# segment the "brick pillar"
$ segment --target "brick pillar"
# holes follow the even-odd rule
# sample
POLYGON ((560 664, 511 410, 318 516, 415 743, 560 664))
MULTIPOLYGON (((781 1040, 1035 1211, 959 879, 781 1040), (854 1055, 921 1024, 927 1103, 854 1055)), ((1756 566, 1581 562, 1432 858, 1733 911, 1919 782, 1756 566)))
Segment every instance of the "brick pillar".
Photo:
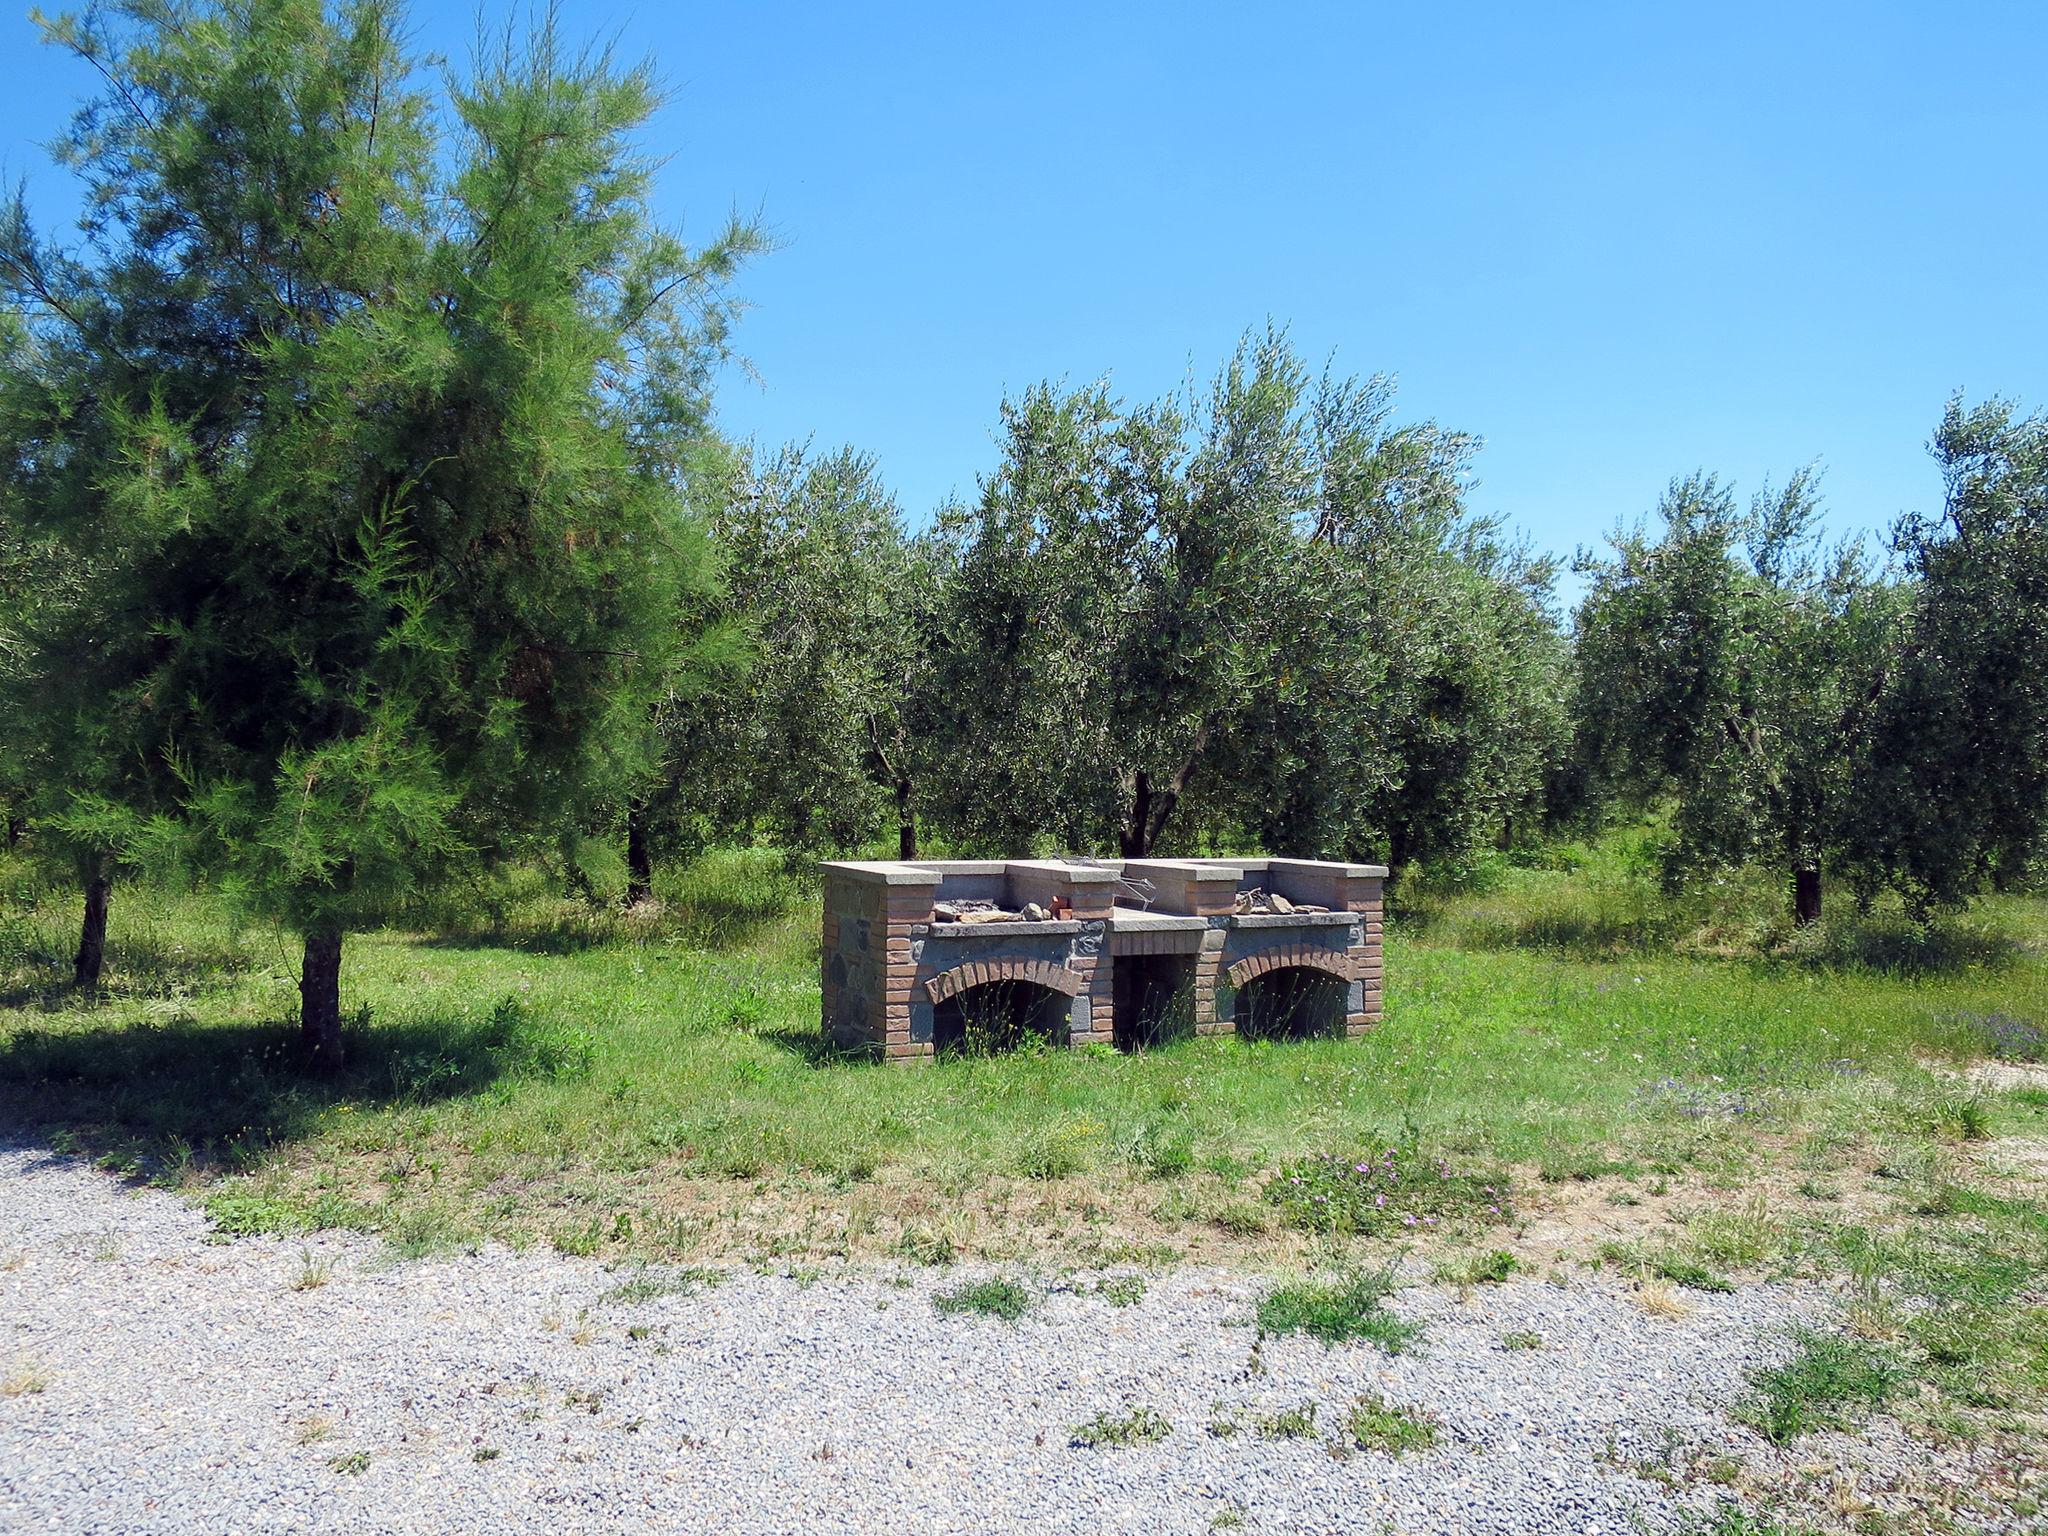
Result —
POLYGON ((891 882, 884 887, 883 913, 885 968, 885 986, 880 999, 879 1033, 887 1057, 894 1061, 931 1057, 936 1049, 931 1041, 912 1039, 911 1011, 918 964, 914 951, 913 928, 927 928, 932 920, 933 906, 940 876, 934 871, 927 882, 899 883, 892 872, 891 882))
POLYGON ((822 1027, 828 1039, 841 1048, 863 1048, 898 1059, 931 1054, 930 1042, 913 1043, 910 1028, 910 1005, 917 966, 913 956, 913 927, 928 923, 940 873, 910 865, 835 860, 824 864, 824 909, 820 961, 822 1027))
POLYGON ((1349 949, 1353 978, 1352 991, 1353 1003, 1347 1013, 1346 1032, 1353 1037, 1367 1033, 1381 1020, 1383 1005, 1383 888, 1387 870, 1381 866, 1351 866, 1346 881, 1345 909, 1359 915, 1360 923, 1349 949))
POLYGON ((1229 1034, 1235 1031, 1234 1013, 1218 1017, 1218 997, 1224 985, 1223 967, 1228 927, 1242 873, 1232 865, 1200 865, 1186 881, 1182 903, 1188 915, 1201 917, 1209 923, 1193 963, 1193 1008, 1197 1035, 1229 1034))
MULTIPOLYGON (((1106 927, 1114 904, 1115 876, 1111 870, 1066 866, 1060 868, 1059 888, 1054 894, 1064 895, 1071 905, 1070 917, 1082 925, 1070 950, 1069 965, 1087 981, 1071 1017, 1070 1043, 1075 1046, 1114 1043, 1113 967, 1106 927)), ((1012 864, 1012 881, 1017 882, 1020 865, 1012 864)))

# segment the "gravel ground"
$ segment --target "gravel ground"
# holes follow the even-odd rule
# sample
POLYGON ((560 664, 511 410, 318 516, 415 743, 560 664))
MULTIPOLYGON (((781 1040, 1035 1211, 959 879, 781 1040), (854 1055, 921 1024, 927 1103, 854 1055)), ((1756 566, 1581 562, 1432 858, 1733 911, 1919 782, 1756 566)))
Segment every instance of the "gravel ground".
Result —
POLYGON ((1684 1320, 1650 1318, 1606 1281, 1403 1291, 1394 1309, 1428 1325, 1419 1353, 1389 1358, 1370 1346, 1271 1339, 1252 1355, 1256 1280, 1212 1271, 1153 1276, 1136 1306, 1055 1290, 1016 1324, 936 1312, 931 1294, 961 1283, 962 1271, 851 1272, 812 1282, 742 1273, 688 1295, 605 1300, 625 1277, 593 1261, 501 1250, 445 1260, 393 1262, 377 1242, 350 1235, 213 1243, 197 1210, 30 1145, 0 1142, 0 1520, 3 1531, 128 1533, 790 1531, 1201 1532, 1237 1524, 1251 1532, 1635 1532, 1669 1527, 1684 1511, 1669 1488, 1632 1470, 1684 1443, 1756 1444, 1724 1418, 1749 1368, 1786 1351, 1785 1326, 1825 1304, 1812 1288, 1772 1285, 1698 1297, 1684 1320), (1438 1448, 1404 1457, 1332 1451, 1350 1404, 1365 1392, 1434 1412, 1443 1424, 1438 1448), (1087 1449, 1068 1444, 1073 1425, 1141 1403, 1159 1410, 1173 1430, 1156 1445, 1087 1449), (1243 1422, 1310 1402, 1318 1405, 1317 1438, 1212 1437, 1215 1404, 1243 1422), (1511 1331, 1540 1332, 1542 1351, 1505 1350, 1511 1331), (326 1283, 294 1289, 310 1258, 326 1283))

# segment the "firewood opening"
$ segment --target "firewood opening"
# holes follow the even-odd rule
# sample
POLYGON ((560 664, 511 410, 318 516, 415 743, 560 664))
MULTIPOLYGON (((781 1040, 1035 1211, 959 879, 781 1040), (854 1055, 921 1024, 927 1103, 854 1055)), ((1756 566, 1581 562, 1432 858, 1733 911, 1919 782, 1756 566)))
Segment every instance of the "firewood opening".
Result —
POLYGON ((1189 955, 1121 955, 1114 961, 1113 992, 1114 1043, 1119 1050, 1130 1051, 1165 1045, 1194 1033, 1194 957, 1189 955))
POLYGON ((1252 1040, 1296 1040, 1344 1034, 1348 999, 1347 982, 1326 972, 1306 967, 1292 966, 1276 968, 1247 982, 1237 994, 1236 1029, 1240 1037, 1252 1040))
POLYGON ((969 987, 933 1006, 933 1046, 939 1054, 980 1056, 1009 1052, 1031 1044, 1064 1045, 1069 1027, 1071 1000, 1060 992, 1023 980, 1002 980, 969 987))

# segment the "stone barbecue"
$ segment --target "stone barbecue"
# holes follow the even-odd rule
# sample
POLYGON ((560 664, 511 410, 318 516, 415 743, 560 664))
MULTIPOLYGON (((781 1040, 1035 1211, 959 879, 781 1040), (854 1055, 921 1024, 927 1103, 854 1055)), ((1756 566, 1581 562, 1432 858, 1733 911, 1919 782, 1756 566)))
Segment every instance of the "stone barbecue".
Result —
POLYGON ((1364 1033, 1380 1019, 1382 992, 1382 866, 1286 859, 1062 860, 825 862, 822 973, 824 1029, 834 1044, 905 1061, 946 1049, 1014 1045, 1032 1037, 1060 1044, 1112 1044, 1129 1050, 1191 1033, 1273 1038, 1364 1033))

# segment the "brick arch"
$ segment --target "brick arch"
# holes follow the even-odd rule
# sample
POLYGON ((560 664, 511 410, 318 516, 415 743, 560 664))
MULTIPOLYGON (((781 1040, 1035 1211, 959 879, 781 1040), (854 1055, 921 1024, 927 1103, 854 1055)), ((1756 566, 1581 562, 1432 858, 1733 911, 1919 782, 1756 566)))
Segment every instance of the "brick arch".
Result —
POLYGON ((1320 971, 1348 983, 1352 978, 1352 963, 1346 952, 1298 943, 1292 943, 1246 957, 1227 967, 1226 975, 1231 986, 1240 988, 1253 979, 1281 969, 1300 968, 1320 971))
POLYGON ((1043 960, 1012 958, 997 958, 968 962, 933 976, 923 984, 931 1001, 937 1004, 977 986, 1000 982, 1028 982, 1071 998, 1087 988, 1088 980, 1072 969, 1043 960))

